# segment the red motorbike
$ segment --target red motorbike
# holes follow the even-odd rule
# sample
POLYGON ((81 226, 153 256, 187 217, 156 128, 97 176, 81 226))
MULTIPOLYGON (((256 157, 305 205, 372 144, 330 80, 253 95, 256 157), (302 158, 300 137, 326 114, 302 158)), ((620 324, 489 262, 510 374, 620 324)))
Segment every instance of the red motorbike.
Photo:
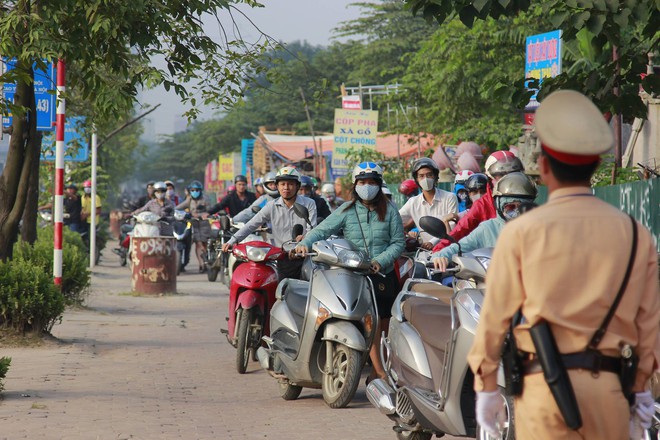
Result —
POLYGON ((262 336, 268 334, 270 309, 276 300, 275 294, 278 283, 278 276, 274 262, 287 254, 280 248, 262 241, 252 241, 235 245, 232 252, 235 257, 244 262, 235 269, 231 278, 228 324, 228 330, 220 330, 226 334, 228 340, 237 350, 236 367, 240 374, 245 373, 250 358, 254 358, 256 350, 260 345, 262 336))

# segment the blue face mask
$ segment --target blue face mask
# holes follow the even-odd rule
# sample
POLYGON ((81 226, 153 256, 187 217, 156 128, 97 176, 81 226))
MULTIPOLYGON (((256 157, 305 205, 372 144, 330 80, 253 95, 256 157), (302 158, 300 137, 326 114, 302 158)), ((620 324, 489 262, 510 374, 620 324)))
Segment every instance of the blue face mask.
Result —
POLYGON ((376 185, 368 184, 363 185, 356 185, 356 191, 358 195, 362 200, 366 201, 370 201, 374 199, 377 195, 380 190, 380 186, 376 185))
POLYGON ((190 193, 193 198, 198 198, 201 194, 201 192, 197 190, 191 190, 190 193))

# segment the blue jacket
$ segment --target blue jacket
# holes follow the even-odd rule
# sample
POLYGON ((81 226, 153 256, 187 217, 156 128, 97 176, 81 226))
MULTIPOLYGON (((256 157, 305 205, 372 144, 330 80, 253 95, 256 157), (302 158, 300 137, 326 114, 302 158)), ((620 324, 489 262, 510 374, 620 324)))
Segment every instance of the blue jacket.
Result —
POLYGON ((403 253, 405 240, 401 216, 389 202, 384 221, 380 221, 376 212, 370 210, 359 201, 354 204, 345 203, 306 235, 301 243, 311 249, 311 245, 315 242, 326 238, 343 230, 343 237, 354 243, 357 247, 367 251, 370 259, 379 263, 381 267, 381 272, 385 274, 391 272, 394 266, 394 261, 403 253))
POLYGON ((458 196, 458 192, 459 190, 463 190, 467 191, 467 190, 463 184, 457 183, 454 186, 454 194, 456 194, 458 201, 458 212, 462 212, 466 210, 467 208, 467 204, 466 200, 462 201, 461 200, 458 196))

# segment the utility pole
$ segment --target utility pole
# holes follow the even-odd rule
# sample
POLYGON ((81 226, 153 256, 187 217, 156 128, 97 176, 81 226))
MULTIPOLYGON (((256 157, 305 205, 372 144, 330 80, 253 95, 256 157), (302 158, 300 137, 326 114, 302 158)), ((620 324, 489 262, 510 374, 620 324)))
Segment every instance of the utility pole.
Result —
POLYGON ((312 120, 309 111, 307 103, 302 87, 300 87, 299 90, 303 101, 304 107, 310 128, 310 130, 312 137, 314 148, 313 167, 313 171, 314 177, 317 177, 318 163, 318 151, 316 143, 314 130, 312 120))

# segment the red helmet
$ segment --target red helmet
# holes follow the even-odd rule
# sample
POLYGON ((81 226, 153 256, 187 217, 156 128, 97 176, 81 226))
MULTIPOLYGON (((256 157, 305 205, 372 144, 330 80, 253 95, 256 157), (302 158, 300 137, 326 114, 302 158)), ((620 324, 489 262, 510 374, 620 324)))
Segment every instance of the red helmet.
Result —
POLYGON ((91 180, 85 180, 83 184, 83 186, 84 188, 89 187, 91 188, 92 184, 91 180))
POLYGON ((416 183, 413 179, 409 179, 404 181, 399 185, 398 190, 400 193, 408 197, 409 197, 417 192, 418 188, 416 183))

